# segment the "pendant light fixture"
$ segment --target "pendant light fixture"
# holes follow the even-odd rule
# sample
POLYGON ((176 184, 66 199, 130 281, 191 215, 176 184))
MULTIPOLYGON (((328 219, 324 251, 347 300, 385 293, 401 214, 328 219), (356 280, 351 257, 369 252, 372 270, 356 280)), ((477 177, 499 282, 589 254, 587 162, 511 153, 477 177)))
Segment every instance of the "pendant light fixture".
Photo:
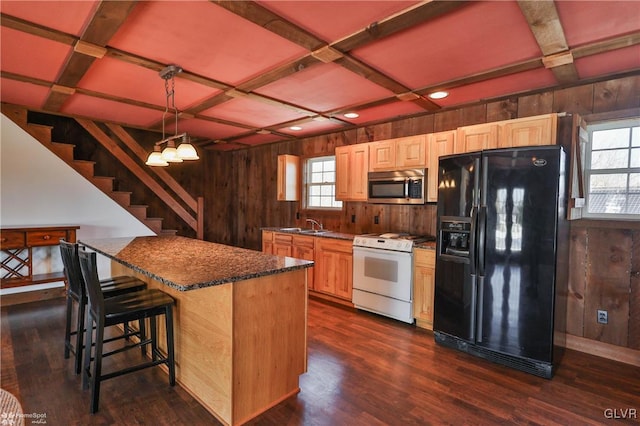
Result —
POLYGON ((162 117, 162 140, 155 143, 154 150, 149 156, 145 164, 151 166, 167 166, 171 163, 179 163, 185 160, 195 160, 200 159, 194 146, 190 143, 190 139, 187 133, 178 134, 178 111, 175 102, 175 75, 183 71, 178 65, 169 65, 162 70, 159 74, 161 78, 165 81, 165 91, 166 99, 165 110, 162 117), (175 131, 173 136, 165 137, 165 120, 166 116, 169 112, 170 105, 175 118, 175 131), (176 149, 176 140, 180 140, 180 144, 176 149), (161 147, 166 144, 165 149, 161 147))

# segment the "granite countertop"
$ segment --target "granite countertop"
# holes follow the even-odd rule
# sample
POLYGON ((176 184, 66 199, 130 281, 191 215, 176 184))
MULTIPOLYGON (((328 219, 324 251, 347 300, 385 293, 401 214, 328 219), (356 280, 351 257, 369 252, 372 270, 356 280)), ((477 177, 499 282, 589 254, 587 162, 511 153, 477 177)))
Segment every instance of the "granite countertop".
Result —
POLYGON ((319 233, 306 233, 295 230, 293 228, 271 227, 264 227, 260 230, 282 233, 290 233, 290 234, 307 236, 329 238, 345 240, 349 240, 353 241, 356 235, 345 233, 328 231, 319 233))
POLYGON ((420 243, 415 245, 414 247, 417 249, 421 249, 434 250, 436 249, 436 241, 428 241, 426 242, 420 243))
POLYGON ((305 268, 313 266, 313 262, 304 260, 265 254, 261 252, 194 239, 176 236, 164 236, 162 237, 133 237, 98 239, 81 239, 79 243, 111 259, 180 291, 185 291, 228 283, 305 268))

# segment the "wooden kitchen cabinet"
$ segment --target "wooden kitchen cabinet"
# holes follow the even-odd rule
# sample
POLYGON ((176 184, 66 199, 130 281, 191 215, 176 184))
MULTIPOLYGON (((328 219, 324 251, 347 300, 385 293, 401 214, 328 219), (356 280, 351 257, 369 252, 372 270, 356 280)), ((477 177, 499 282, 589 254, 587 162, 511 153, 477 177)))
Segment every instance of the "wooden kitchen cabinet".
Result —
POLYGON ((265 253, 269 254, 273 254, 273 244, 274 232, 270 231, 264 231, 263 229, 262 234, 262 252, 265 253))
POLYGON ((423 168, 427 167, 428 154, 426 150, 426 141, 427 135, 419 135, 388 140, 373 142, 369 144, 369 171, 384 171, 414 168, 423 168))
MULTIPOLYGON (((299 235, 293 235, 292 242, 292 257, 306 260, 315 261, 315 242, 316 238, 314 237, 299 235)), ((309 291, 314 289, 314 268, 307 268, 307 283, 309 291)))
POLYGON ((426 149, 426 135, 415 135, 417 136, 404 137, 396 140, 396 168, 423 168, 427 167, 428 161, 428 153, 426 149))
POLYGON ((352 276, 353 266, 352 241, 331 239, 332 238, 316 238, 315 255, 315 264, 314 291, 321 292, 351 302, 352 296, 353 281, 352 276))
POLYGON ((438 176, 439 158, 442 156, 449 155, 454 153, 454 146, 456 138, 456 131, 452 130, 453 131, 448 131, 430 134, 428 135, 429 157, 428 167, 427 198, 427 202, 437 202, 438 192, 438 176))
POLYGON ((496 123, 489 123, 485 124, 482 124, 457 128, 457 134, 454 146, 454 153, 461 153, 472 152, 490 149, 494 149, 498 147, 498 133, 499 125, 496 123))
POLYGON ((414 274, 413 279, 414 283, 413 308, 417 326, 431 330, 433 329, 434 301, 435 279, 435 251, 428 249, 414 249, 414 274))
POLYGON ((278 155, 277 162, 277 201, 299 201, 300 197, 299 179, 300 167, 300 158, 293 155, 278 155))
POLYGON ((369 144, 357 144, 345 146, 335 148, 336 166, 336 199, 343 201, 366 201, 368 198, 368 176, 369 154, 369 144))
POLYGON ((396 144, 395 140, 383 140, 385 141, 380 141, 369 143, 369 170, 372 171, 391 170, 395 169, 396 161, 396 144))
POLYGON ((545 145, 556 145, 557 121, 557 113, 549 114, 505 121, 500 123, 498 147, 504 148, 545 145))
POLYGON ((273 250, 272 254, 280 256, 285 256, 292 257, 293 249, 292 245, 293 243, 293 235, 285 233, 274 233, 273 244, 273 250))

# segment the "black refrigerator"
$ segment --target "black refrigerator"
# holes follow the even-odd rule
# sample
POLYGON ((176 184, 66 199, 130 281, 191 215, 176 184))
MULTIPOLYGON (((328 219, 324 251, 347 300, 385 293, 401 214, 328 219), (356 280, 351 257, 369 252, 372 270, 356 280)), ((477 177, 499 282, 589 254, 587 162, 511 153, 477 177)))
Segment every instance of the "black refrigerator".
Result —
POLYGON ((560 358, 565 326, 568 265, 568 237, 566 217, 566 159, 562 146, 555 145, 492 150, 442 157, 439 163, 434 321, 434 333, 436 342, 504 365, 550 379, 560 358))

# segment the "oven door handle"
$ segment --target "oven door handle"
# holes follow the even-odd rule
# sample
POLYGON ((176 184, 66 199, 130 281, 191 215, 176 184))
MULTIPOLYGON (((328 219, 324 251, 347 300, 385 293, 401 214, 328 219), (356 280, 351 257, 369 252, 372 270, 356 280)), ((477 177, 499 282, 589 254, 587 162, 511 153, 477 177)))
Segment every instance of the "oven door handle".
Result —
POLYGON ((357 246, 353 246, 353 255, 359 254, 363 255, 366 254, 375 255, 379 257, 391 256, 395 257, 400 256, 407 256, 412 257, 412 252, 406 252, 388 249, 380 248, 373 248, 357 246))

